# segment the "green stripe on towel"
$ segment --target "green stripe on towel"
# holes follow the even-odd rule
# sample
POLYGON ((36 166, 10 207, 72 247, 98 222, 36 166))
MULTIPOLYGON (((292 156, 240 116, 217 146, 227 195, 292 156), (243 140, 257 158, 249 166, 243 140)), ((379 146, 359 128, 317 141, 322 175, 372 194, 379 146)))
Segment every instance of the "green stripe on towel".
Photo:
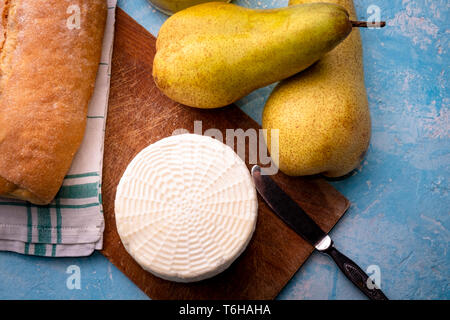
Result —
POLYGON ((38 206, 37 209, 38 229, 38 241, 41 243, 51 243, 51 230, 52 226, 51 219, 51 215, 50 208, 49 208, 45 206, 38 206))
MULTIPOLYGON (((69 209, 79 209, 92 207, 96 206, 100 206, 98 202, 93 202, 95 203, 91 203, 76 205, 66 205, 62 204, 58 206, 54 204, 47 205, 46 207, 51 208, 56 208, 58 207, 62 209, 68 208, 69 209)), ((24 202, 22 203, 16 202, 0 202, 0 206, 14 206, 25 207, 28 205, 24 202)), ((30 220, 31 222, 31 217, 30 220)))
POLYGON ((57 226, 56 224, 57 232, 57 243, 61 243, 62 240, 60 239, 62 238, 61 233, 62 218, 60 204, 60 199, 58 198, 55 199, 56 205, 56 209, 57 217, 56 215, 57 221, 57 226))
POLYGON ((38 206, 37 209, 38 231, 38 240, 39 244, 35 244, 35 255, 44 256, 46 255, 46 244, 51 242, 51 228, 52 228, 50 208, 45 206, 38 206))
POLYGON ((47 244, 43 243, 45 244, 40 243, 36 243, 35 245, 34 243, 34 254, 38 256, 46 256, 46 250, 47 244))
POLYGON ((29 254, 29 244, 31 243, 32 239, 32 221, 31 206, 29 202, 26 203, 27 209, 27 243, 25 243, 24 252, 25 254, 29 254))
POLYGON ((78 185, 64 186, 62 186, 58 193, 57 197, 61 198, 70 199, 81 199, 86 198, 97 197, 98 195, 98 183, 96 182, 94 183, 90 183, 78 185))
POLYGON ((97 172, 87 172, 89 173, 77 174, 67 175, 66 174, 65 179, 72 179, 85 177, 98 176, 99 176, 99 173, 97 172))

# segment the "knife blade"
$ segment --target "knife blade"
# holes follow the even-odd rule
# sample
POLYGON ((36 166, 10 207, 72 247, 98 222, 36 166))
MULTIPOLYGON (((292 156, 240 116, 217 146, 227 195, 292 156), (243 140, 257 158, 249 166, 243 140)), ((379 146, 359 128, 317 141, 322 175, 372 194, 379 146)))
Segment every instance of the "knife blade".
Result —
POLYGON ((269 175, 264 175, 261 168, 255 164, 251 172, 257 191, 273 211, 282 221, 319 251, 330 256, 345 275, 354 284, 369 298, 373 300, 389 300, 380 289, 379 289, 368 275, 354 262, 336 249, 331 239, 308 215, 301 207, 278 186, 269 175))

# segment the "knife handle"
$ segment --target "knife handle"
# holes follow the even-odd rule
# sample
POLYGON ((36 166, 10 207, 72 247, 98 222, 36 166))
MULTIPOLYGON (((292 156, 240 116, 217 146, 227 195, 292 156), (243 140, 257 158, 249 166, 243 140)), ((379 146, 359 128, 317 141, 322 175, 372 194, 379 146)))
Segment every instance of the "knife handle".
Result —
POLYGON ((375 287, 375 284, 373 284, 374 288, 370 289, 367 284, 369 277, 357 264, 340 252, 332 245, 330 247, 322 252, 327 254, 334 260, 337 265, 349 280, 361 290, 369 299, 374 300, 388 300, 388 299, 381 290, 375 287))

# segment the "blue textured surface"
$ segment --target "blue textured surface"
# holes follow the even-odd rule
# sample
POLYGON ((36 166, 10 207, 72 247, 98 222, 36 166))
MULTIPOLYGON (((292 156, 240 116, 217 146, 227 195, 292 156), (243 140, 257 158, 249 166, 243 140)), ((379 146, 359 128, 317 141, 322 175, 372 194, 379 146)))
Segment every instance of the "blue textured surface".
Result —
MULTIPOLYGON (((365 161, 353 176, 333 184, 352 201, 351 208, 331 233, 336 245, 362 266, 377 265, 381 271, 381 287, 389 297, 397 299, 450 299, 450 260, 446 253, 449 246, 449 175, 450 161, 448 72, 449 68, 448 54, 450 30, 449 4, 447 0, 390 1, 386 0, 354 0, 361 20, 367 17, 367 8, 374 3, 381 8, 382 19, 387 21, 387 28, 380 30, 362 30, 366 81, 372 115, 373 133, 371 145, 365 161)), ((97 254, 87 258, 56 259, 28 257, 10 253, 0 253, 0 298, 91 299, 146 299, 145 295, 102 256, 97 254), (74 264, 80 267, 82 275, 81 290, 68 290, 66 286, 66 268, 74 264)), ((344 277, 327 257, 314 253, 280 294, 279 299, 359 299, 363 297, 344 277)), ((166 16, 157 12, 144 0, 119 0, 119 5, 140 23, 155 35, 166 16)), ((270 87, 257 91, 239 102, 242 109, 260 122, 262 109, 270 87)), ((286 5, 287 0, 252 0, 236 2, 251 7, 277 7, 286 5)))

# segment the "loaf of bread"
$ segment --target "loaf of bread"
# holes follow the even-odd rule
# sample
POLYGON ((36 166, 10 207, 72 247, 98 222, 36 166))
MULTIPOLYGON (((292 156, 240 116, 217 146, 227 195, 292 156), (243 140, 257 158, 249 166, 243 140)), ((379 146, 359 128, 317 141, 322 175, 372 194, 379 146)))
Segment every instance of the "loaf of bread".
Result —
POLYGON ((0 0, 0 182, 0 196, 30 201, 35 204, 48 204, 55 197, 71 165, 72 160, 82 141, 86 124, 88 104, 94 89, 97 71, 100 60, 107 10, 106 0, 0 0))

